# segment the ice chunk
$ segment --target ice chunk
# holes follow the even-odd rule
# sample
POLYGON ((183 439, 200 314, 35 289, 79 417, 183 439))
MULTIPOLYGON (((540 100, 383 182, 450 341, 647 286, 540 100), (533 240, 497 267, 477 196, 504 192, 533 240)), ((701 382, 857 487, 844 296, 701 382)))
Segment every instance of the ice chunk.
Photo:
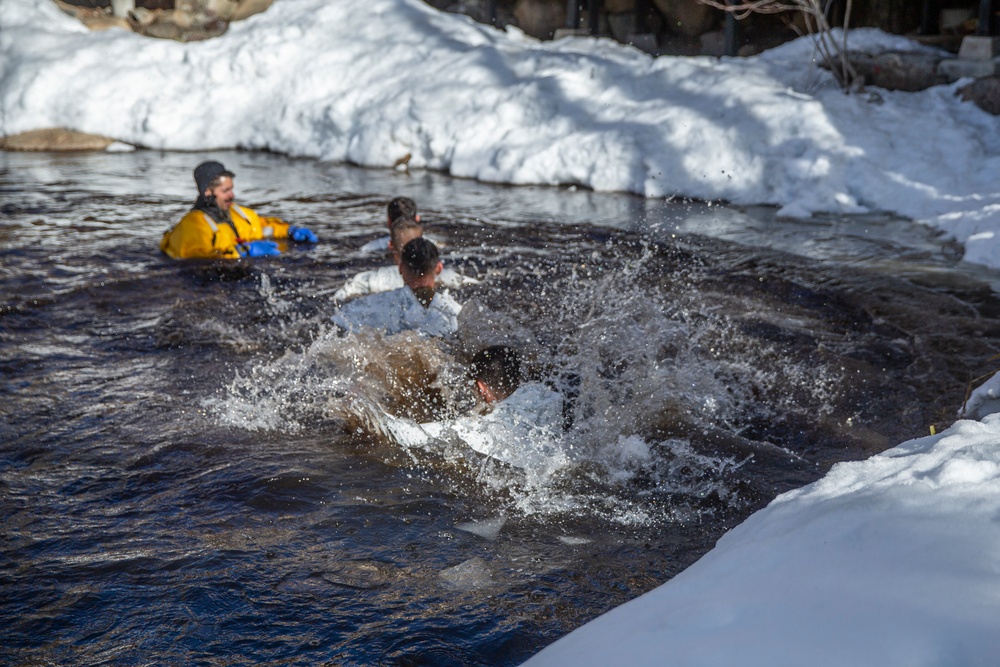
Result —
POLYGON ((506 521, 506 517, 496 517, 498 518, 469 522, 464 522, 456 525, 457 529, 474 534, 489 540, 495 540, 506 521))
POLYGON ((450 568, 443 570, 440 574, 441 578, 449 585, 462 590, 471 590, 484 587, 492 583, 492 576, 488 565, 482 558, 474 557, 450 568))

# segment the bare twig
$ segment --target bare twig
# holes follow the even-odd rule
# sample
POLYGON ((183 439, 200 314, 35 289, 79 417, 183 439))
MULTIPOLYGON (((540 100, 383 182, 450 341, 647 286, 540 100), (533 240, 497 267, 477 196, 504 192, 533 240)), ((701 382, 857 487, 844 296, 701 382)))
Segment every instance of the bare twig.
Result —
POLYGON ((827 16, 832 0, 764 0, 698 0, 703 4, 731 13, 740 21, 754 14, 774 14, 788 12, 797 12, 802 14, 808 34, 812 37, 817 50, 843 90, 847 91, 857 87, 858 75, 849 60, 847 41, 853 0, 847 0, 843 24, 843 40, 839 44, 833 39, 831 28, 827 16))
MULTIPOLYGON (((984 374, 970 380, 967 386, 966 393, 959 416, 965 418, 966 414, 967 405, 976 384, 981 381, 989 379, 998 373, 1000 369, 998 369, 984 374)), ((987 361, 987 363, 994 362, 1000 359, 1000 353, 991 357, 987 361)))

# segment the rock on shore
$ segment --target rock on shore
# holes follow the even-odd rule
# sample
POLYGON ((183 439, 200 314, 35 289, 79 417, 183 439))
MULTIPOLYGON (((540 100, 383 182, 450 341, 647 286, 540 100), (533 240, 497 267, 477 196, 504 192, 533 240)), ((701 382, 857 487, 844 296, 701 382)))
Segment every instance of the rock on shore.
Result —
POLYGON ((62 128, 49 128, 30 131, 5 137, 0 137, 0 150, 13 151, 46 151, 57 152, 133 150, 133 147, 110 138, 98 135, 84 133, 62 128))

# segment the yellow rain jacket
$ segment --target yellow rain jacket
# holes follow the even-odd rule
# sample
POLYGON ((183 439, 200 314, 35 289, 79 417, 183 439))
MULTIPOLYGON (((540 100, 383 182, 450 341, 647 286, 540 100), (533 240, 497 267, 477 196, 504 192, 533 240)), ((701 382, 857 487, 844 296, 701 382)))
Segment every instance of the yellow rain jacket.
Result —
POLYGON ((178 224, 164 234, 160 244, 161 250, 173 259, 186 259, 195 258, 214 259, 218 258, 235 259, 240 257, 237 248, 238 243, 267 239, 287 239, 289 224, 276 217, 261 217, 253 210, 233 203, 230 208, 230 217, 233 223, 217 222, 201 210, 195 209, 186 214, 178 224))

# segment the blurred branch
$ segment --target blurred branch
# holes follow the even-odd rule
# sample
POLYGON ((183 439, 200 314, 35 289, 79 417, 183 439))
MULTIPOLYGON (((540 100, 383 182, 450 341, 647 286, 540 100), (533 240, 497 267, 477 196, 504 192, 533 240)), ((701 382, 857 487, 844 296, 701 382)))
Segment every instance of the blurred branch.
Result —
POLYGON ((802 15, 807 31, 826 65, 834 75, 842 89, 847 91, 860 89, 863 80, 850 63, 848 56, 848 32, 853 0, 846 0, 846 4, 843 25, 843 39, 840 44, 833 38, 828 16, 832 0, 700 0, 701 3, 732 14, 739 20, 745 19, 753 14, 775 14, 787 12, 797 12, 802 15))

